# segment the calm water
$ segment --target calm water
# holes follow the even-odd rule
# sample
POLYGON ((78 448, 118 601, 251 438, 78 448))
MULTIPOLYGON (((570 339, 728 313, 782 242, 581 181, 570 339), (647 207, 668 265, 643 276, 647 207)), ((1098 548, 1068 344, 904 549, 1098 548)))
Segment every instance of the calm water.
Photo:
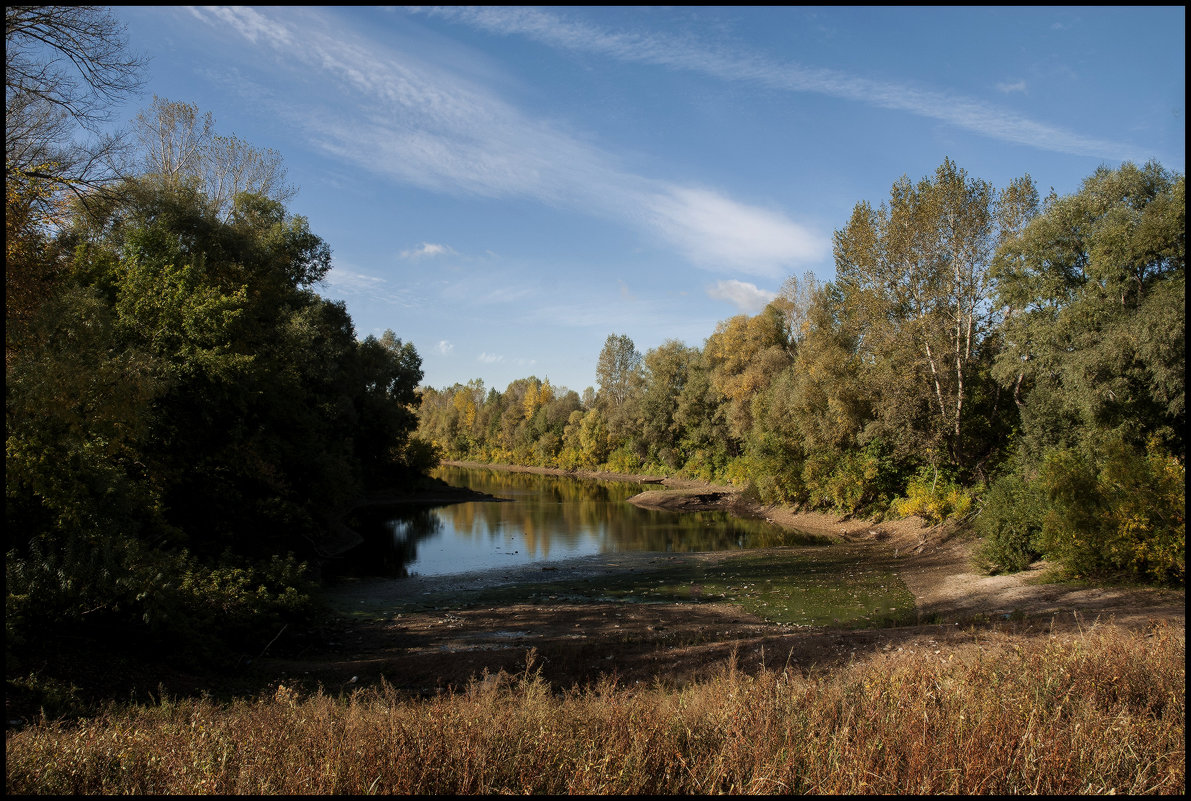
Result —
POLYGON ((467 487, 509 500, 505 502, 470 502, 434 508, 418 507, 399 512, 386 509, 384 516, 358 521, 357 527, 368 541, 351 555, 355 573, 390 576, 436 575, 554 561, 580 556, 627 551, 687 552, 729 550, 805 543, 806 538, 760 520, 742 520, 721 512, 678 513, 641 509, 624 501, 651 486, 645 485, 444 466, 432 474, 455 486, 467 487))

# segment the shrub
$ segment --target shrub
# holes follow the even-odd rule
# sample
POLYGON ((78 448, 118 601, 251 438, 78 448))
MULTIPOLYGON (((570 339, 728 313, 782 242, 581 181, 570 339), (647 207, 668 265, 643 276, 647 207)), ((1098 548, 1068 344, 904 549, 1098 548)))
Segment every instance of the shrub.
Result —
POLYGON ((888 504, 892 486, 897 482, 898 470, 888 457, 885 447, 879 441, 872 441, 862 449, 839 452, 822 452, 808 456, 802 469, 802 484, 812 505, 832 507, 847 514, 872 512, 888 504))
POLYGON ((1046 554, 1055 556, 1076 575, 1119 573, 1135 579, 1182 584, 1185 580, 1185 466, 1175 457, 1161 451, 1154 442, 1143 452, 1116 436, 1092 448, 1055 450, 1047 455, 1040 478, 1050 505, 1042 524, 1041 539, 1046 554))
POLYGON ((690 477, 707 482, 714 482, 719 476, 727 458, 721 451, 702 448, 693 448, 683 466, 682 472, 690 477))
POLYGON ((952 479, 929 467, 924 467, 909 481, 905 497, 896 499, 892 505, 893 512, 900 517, 915 515, 922 516, 929 524, 936 525, 950 518, 961 517, 970 511, 973 501, 971 493, 960 486, 952 479))
POLYGON ((32 541, 22 554, 14 550, 6 553, 6 657, 9 668, 18 667, 37 652, 51 651, 59 637, 70 637, 79 642, 103 643, 114 652, 156 643, 168 643, 170 652, 183 659, 208 658, 276 633, 279 624, 309 617, 314 612, 313 585, 305 566, 290 555, 263 563, 235 560, 227 553, 215 564, 203 563, 185 551, 155 550, 133 539, 116 535, 86 537, 79 535, 52 544, 45 537, 32 541))
POLYGON ((312 595, 315 586, 308 574, 308 568, 291 554, 285 557, 273 556, 269 563, 254 564, 235 560, 226 553, 220 564, 208 568, 189 559, 178 586, 180 606, 193 625, 208 636, 217 631, 226 643, 234 646, 274 632, 279 625, 308 617, 314 610, 312 595))
POLYGON ((978 553, 990 572, 1015 572, 1023 570, 1042 555, 1038 540, 1047 506, 1045 493, 1018 474, 1009 474, 994 481, 985 493, 982 506, 975 521, 975 528, 983 537, 978 553))
POLYGON ((605 466, 610 472, 621 473, 635 473, 641 466, 641 461, 633 451, 626 445, 622 445, 609 454, 605 466))

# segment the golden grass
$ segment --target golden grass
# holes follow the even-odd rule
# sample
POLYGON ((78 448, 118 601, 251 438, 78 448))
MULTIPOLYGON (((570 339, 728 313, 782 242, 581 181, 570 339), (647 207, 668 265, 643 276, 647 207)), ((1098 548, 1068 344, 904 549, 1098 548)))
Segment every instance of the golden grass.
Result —
POLYGON ((271 697, 222 704, 200 699, 115 709, 90 721, 36 725, 6 737, 6 790, 11 793, 640 793, 1182 793, 1185 787, 1185 631, 1164 625, 1142 633, 1104 625, 1084 632, 1029 639, 997 633, 949 650, 885 653, 834 671, 763 670, 750 676, 730 663, 708 681, 679 689, 622 687, 610 682, 557 692, 537 674, 482 676, 460 692, 422 700, 406 699, 388 687, 360 690, 339 699, 320 692, 305 698, 283 686, 271 697))

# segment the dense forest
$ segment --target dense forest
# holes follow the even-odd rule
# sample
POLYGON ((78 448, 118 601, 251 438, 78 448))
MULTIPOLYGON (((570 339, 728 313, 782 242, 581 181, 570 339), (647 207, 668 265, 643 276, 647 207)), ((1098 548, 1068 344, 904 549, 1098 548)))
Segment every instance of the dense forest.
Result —
POLYGON ((478 381, 421 392, 419 433, 449 458, 579 469, 682 475, 740 486, 760 500, 872 517, 920 515, 930 522, 971 519, 985 538, 983 555, 992 570, 1020 570, 1042 555, 1057 560, 1077 575, 1116 575, 1136 580, 1183 583, 1185 575, 1185 349, 1185 178, 1154 163, 1097 169, 1072 196, 1041 198, 1028 175, 999 190, 946 159, 930 177, 898 179, 879 208, 862 201, 834 236, 835 281, 792 276, 762 313, 723 320, 699 348, 672 339, 642 355, 628 335, 610 334, 595 364, 596 386, 579 394, 531 376, 498 391, 478 381))
POLYGON ((71 643, 169 645, 164 651, 187 660, 275 635, 280 625, 310 612, 311 564, 343 538, 343 515, 372 488, 397 485, 430 466, 431 451, 414 440, 416 388, 422 376, 418 352, 391 333, 358 339, 344 304, 323 299, 313 290, 330 268, 330 247, 284 205, 292 195, 279 154, 216 132, 214 118, 189 104, 155 98, 121 139, 99 132, 113 99, 136 91, 142 66, 125 54, 121 29, 107 12, 89 6, 6 9, 6 660, 11 674, 71 643))

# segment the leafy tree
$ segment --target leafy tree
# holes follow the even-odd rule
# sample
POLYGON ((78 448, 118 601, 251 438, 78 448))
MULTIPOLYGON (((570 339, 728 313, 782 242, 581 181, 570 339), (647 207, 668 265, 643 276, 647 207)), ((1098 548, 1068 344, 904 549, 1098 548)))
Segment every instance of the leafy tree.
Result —
POLYGON ((711 481, 733 456, 738 455, 738 444, 732 441, 725 413, 725 398, 716 388, 711 378, 711 371, 705 353, 701 351, 689 364, 686 381, 678 398, 678 404, 674 414, 675 423, 682 432, 679 449, 684 471, 703 480, 711 481))
POLYGON ((787 340, 793 346, 802 340, 807 334, 811 325, 811 313, 819 295, 823 289, 823 285, 811 271, 800 277, 791 275, 783 283, 778 296, 777 308, 781 309, 785 317, 785 327, 787 340))
POLYGON ((75 628, 89 638, 147 624, 164 637, 217 641, 307 608, 298 565, 269 567, 268 558, 291 551, 307 558, 329 553, 342 544, 342 515, 379 483, 400 481, 425 465, 430 453, 413 439, 415 388, 422 375, 417 352, 390 333, 358 342, 343 304, 324 301, 306 287, 326 273, 330 250, 302 221, 265 198, 240 196, 231 222, 216 220, 204 196, 188 185, 170 191, 158 184, 135 184, 77 213, 58 246, 71 254, 58 292, 32 317, 27 345, 8 363, 6 387, 7 454, 6 507, 10 634, 23 643, 39 625, 57 633, 75 628), (216 588, 230 618, 204 613, 216 588))
POLYGON ((636 349, 632 339, 625 335, 609 334, 599 355, 596 367, 596 374, 600 394, 608 405, 614 408, 624 405, 638 388, 642 363, 642 356, 636 349))
POLYGON ((52 196, 54 190, 43 180, 7 181, 6 189, 6 364, 10 363, 16 354, 28 345, 34 321, 44 303, 56 294, 63 258, 49 240, 43 226, 46 221, 41 215, 40 206, 52 196))
POLYGON ((732 436, 743 442, 752 427, 751 403, 755 395, 770 384, 774 377, 791 362, 783 312, 778 306, 771 304, 757 316, 739 315, 719 324, 704 346, 704 353, 708 363, 713 386, 727 400, 726 417, 732 436))
POLYGON ((992 373, 1012 393, 1020 411, 1020 432, 1008 471, 994 486, 980 524, 988 536, 986 551, 996 568, 1017 570, 1037 554, 1055 558, 1078 574, 1122 573, 1141 580, 1184 581, 1185 523, 1183 517, 1185 306, 1185 179, 1153 164, 1098 169, 1073 196, 1047 198, 1041 213, 1004 240, 995 257, 999 304, 1006 309, 1001 346, 992 373), (1025 503, 1003 502, 1009 494, 1030 499, 1025 503))
POLYGON ((653 458, 672 469, 681 466, 680 445, 682 430, 677 420, 678 407, 687 382, 692 363, 697 357, 697 351, 676 340, 668 340, 660 346, 647 352, 644 357, 644 390, 641 397, 641 434, 653 458))
POLYGON ((866 203, 858 204, 847 226, 835 234, 836 280, 844 298, 845 313, 863 334, 859 344, 866 363, 880 370, 874 378, 883 389, 875 410, 885 437, 898 444, 901 454, 927 454, 930 462, 969 467, 974 456, 965 440, 965 427, 972 411, 966 406, 972 393, 973 368, 999 319, 997 308, 991 303, 993 288, 988 267, 998 234, 997 223, 1020 225, 1019 216, 1028 213, 1029 177, 1016 181, 1011 192, 1002 193, 1003 212, 989 183, 973 179, 947 159, 932 176, 914 184, 904 176, 892 186, 889 202, 876 211, 866 203))
POLYGON ((997 257, 1000 303, 1013 310, 1003 325, 1004 346, 995 363, 995 375, 1005 385, 1013 388, 1022 410, 1024 456, 1036 465, 1047 448, 1073 446, 1088 430, 1118 430, 1138 448, 1154 435, 1181 458, 1185 453, 1185 179, 1151 163, 1140 168, 1129 163, 1116 170, 1098 169, 1074 196, 1049 198, 1041 215, 1002 245, 997 257))
POLYGON ((637 350, 631 338, 626 335, 611 334, 607 338, 597 360, 596 373, 599 390, 595 405, 601 410, 603 419, 608 427, 608 434, 614 443, 626 445, 635 451, 642 451, 644 444, 638 438, 638 424, 640 397, 643 387, 643 357, 637 350))

